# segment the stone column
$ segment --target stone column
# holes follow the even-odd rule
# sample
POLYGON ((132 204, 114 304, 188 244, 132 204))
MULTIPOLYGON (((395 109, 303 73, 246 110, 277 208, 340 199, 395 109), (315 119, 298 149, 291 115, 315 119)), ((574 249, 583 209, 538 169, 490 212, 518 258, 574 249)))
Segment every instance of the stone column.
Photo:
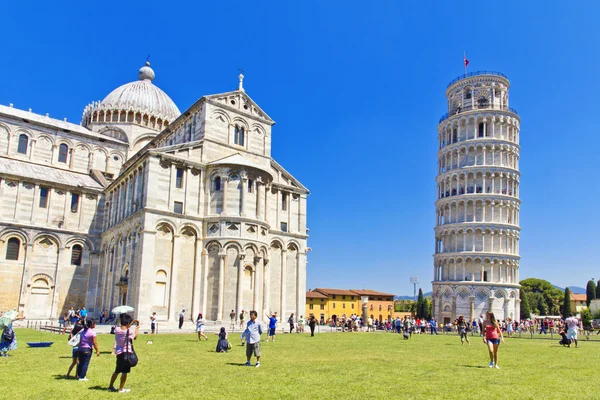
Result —
POLYGON ((223 252, 219 253, 219 281, 217 305, 217 321, 223 321, 223 310, 224 288, 224 284, 225 262, 226 254, 223 249, 223 252))
POLYGON ((306 311, 306 253, 301 253, 299 250, 298 254, 297 265, 296 297, 296 316, 303 315, 306 311))
POLYGON ((521 302, 520 298, 516 298, 515 301, 515 313, 513 317, 514 320, 520 321, 521 317, 520 316, 520 306, 521 302))
POLYGON ((240 203, 240 214, 241 218, 246 216, 245 209, 245 203, 246 193, 248 185, 248 179, 247 175, 244 171, 241 175, 241 182, 240 203))
POLYGON ((271 311, 270 306, 270 269, 268 265, 269 259, 263 258, 263 309, 265 314, 271 311))
POLYGON ((194 268, 193 279, 192 302, 192 317, 195 317, 200 311, 205 319, 206 317, 205 313, 201 311, 200 307, 202 288, 201 289, 202 281, 203 268, 202 259, 203 252, 202 245, 203 247, 203 242, 201 238, 197 238, 195 244, 195 253, 194 268))
POLYGON ((180 235, 174 233, 173 238, 173 251, 171 259, 172 266, 171 270, 170 279, 169 302, 168 317, 169 322, 178 320, 178 316, 177 291, 178 273, 180 258, 179 259, 180 252, 180 248, 183 240, 180 235))
POLYGON ((280 318, 282 321, 285 316, 286 304, 286 297, 287 293, 286 286, 287 281, 286 277, 287 273, 287 249, 283 248, 281 250, 281 273, 280 308, 280 318))
POLYGON ((469 296, 470 308, 470 321, 472 322, 475 317, 474 310, 474 303, 475 297, 473 296, 469 296))
POLYGON ((241 311, 243 306, 242 302, 243 298, 243 287, 242 285, 244 273, 244 265, 245 253, 240 253, 238 260, 238 271, 237 284, 236 307, 236 312, 238 315, 241 311))
POLYGON ((508 298, 504 298, 504 318, 503 318, 505 322, 509 317, 509 308, 510 298, 506 297, 508 298))
POLYGON ((270 216, 269 205, 269 193, 271 190, 270 186, 265 185, 264 195, 265 199, 265 205, 264 203, 265 209, 265 216, 264 220, 269 224, 270 224, 271 214, 270 216))
POLYGON ((452 298, 452 317, 451 322, 453 322, 457 317, 457 298, 458 297, 454 296, 452 298))
POLYGON ((64 268, 67 264, 67 257, 68 255, 65 247, 58 247, 58 260, 55 271, 54 276, 54 289, 53 296, 50 313, 50 318, 58 318, 59 316, 60 310, 58 310, 59 291, 61 286, 59 281, 60 277, 59 274, 59 270, 64 268))
POLYGON ((228 184, 229 179, 226 175, 226 177, 221 177, 221 183, 223 187, 222 209, 221 213, 222 217, 227 215, 227 204, 228 184))
POLYGON ((264 221, 264 204, 263 206, 264 198, 264 191, 265 187, 260 177, 258 177, 255 182, 256 188, 256 219, 260 221, 264 221))
POLYGON ((22 247, 25 251, 24 256, 24 264, 21 281, 20 295, 19 296, 18 311, 22 316, 25 311, 25 300, 27 297, 27 287, 29 280, 31 276, 30 269, 31 258, 33 247, 33 243, 23 243, 22 247))
POLYGON ((261 317, 264 313, 261 314, 260 305, 260 297, 261 291, 260 284, 261 280, 260 274, 262 257, 258 256, 255 256, 253 262, 254 260, 253 289, 253 309, 257 311, 261 317))
POLYGON ((136 318, 147 318, 152 312, 152 293, 155 285, 156 277, 156 272, 154 267, 155 259, 155 238, 156 232, 152 230, 145 230, 139 233, 138 246, 140 249, 139 263, 140 267, 137 277, 137 281, 133 283, 137 286, 138 296, 137 304, 131 304, 135 309, 134 314, 136 318))
POLYGON ((209 257, 208 251, 206 249, 202 249, 202 257, 203 261, 202 264, 202 312, 205 319, 207 315, 207 303, 208 283, 208 279, 209 257))

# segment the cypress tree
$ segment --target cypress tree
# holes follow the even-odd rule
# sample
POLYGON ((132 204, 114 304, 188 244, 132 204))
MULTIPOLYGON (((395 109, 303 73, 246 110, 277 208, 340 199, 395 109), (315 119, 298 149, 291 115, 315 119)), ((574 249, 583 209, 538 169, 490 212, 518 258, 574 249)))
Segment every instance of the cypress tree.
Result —
POLYGON ((599 279, 596 285, 595 298, 598 299, 600 298, 600 279, 599 279))
POLYGON ((586 289, 586 295, 587 305, 589 308, 590 302, 596 298, 596 291, 597 287, 594 281, 592 279, 588 281, 586 289))
POLYGON ((570 316, 571 312, 571 292, 568 286, 565 290, 564 296, 564 300, 562 310, 563 317, 567 317, 570 316))
POLYGON ((423 293, 421 288, 419 288, 417 303, 417 318, 425 318, 426 316, 426 310, 424 298, 423 293))
POLYGON ((531 317, 531 313, 529 303, 527 296, 525 292, 521 290, 519 295, 520 295, 521 302, 520 309, 520 318, 521 320, 525 320, 531 317))

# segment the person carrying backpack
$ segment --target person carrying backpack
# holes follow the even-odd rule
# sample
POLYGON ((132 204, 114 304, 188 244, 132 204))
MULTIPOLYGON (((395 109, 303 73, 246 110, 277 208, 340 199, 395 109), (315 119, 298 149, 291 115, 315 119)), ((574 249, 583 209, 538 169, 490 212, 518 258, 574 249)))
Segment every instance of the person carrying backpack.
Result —
POLYGON ((6 326, 2 332, 0 339, 0 357, 8 357, 8 351, 17 349, 18 345, 16 336, 14 331, 12 327, 12 322, 7 326, 6 326))

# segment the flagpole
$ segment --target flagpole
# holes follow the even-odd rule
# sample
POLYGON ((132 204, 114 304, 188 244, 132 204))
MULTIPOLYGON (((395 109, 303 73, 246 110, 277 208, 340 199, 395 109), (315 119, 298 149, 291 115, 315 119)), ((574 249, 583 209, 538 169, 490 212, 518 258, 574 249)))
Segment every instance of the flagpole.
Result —
POLYGON ((464 61, 465 59, 466 61, 466 51, 464 51, 464 56, 463 61, 464 66, 465 76, 467 75, 467 66, 465 62, 464 61))

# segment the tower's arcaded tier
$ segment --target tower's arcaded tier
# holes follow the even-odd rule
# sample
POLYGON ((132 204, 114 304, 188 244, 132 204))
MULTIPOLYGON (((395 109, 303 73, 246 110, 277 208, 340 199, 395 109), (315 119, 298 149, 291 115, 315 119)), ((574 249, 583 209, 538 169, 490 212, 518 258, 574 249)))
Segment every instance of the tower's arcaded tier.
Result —
POLYGON ((451 322, 461 315, 472 320, 489 311, 493 311, 498 320, 519 320, 520 309, 519 290, 519 212, 520 208, 519 137, 520 120, 516 110, 509 107, 509 81, 503 74, 486 71, 461 76, 450 83, 446 91, 449 112, 440 119, 438 127, 438 164, 433 292, 433 313, 437 320, 444 323, 451 322))

